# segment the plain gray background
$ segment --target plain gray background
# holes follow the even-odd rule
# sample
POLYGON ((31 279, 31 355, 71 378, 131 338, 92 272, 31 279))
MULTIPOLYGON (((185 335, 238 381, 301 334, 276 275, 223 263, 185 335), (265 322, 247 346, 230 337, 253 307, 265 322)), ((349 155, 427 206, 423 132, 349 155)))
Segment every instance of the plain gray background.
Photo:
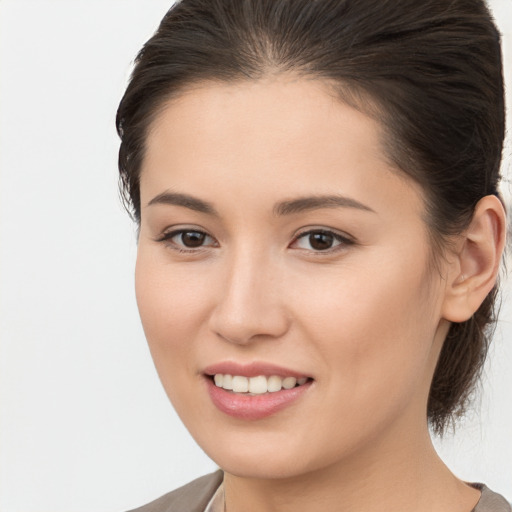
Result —
MULTIPOLYGON (((133 291, 133 268, 135 256, 135 230, 119 202, 117 192, 117 140, 114 128, 115 112, 137 50, 151 34, 172 2, 168 0, 35 0, 0 0, 0 332, 0 511, 6 512, 117 512, 140 505, 215 467, 189 437, 168 403, 152 365, 138 317, 133 291)), ((454 438, 448 438, 438 446, 450 466, 464 479, 482 482, 512 498, 512 296, 506 301, 486 374, 481 403, 465 421, 454 438)), ((512 88, 512 0, 495 0, 490 3, 503 33, 507 81, 512 88)), ((511 144, 506 149, 505 171, 511 166, 511 144)), ((505 197, 510 197, 509 186, 504 184, 505 197)), ((511 285, 507 283, 504 293, 510 295, 511 285)))

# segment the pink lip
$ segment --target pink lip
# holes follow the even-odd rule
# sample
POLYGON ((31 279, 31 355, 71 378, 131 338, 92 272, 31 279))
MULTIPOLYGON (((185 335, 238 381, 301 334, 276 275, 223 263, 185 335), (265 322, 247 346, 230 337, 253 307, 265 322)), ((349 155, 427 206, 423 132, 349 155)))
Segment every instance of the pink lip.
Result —
POLYGON ((216 386, 211 378, 206 378, 207 386, 210 397, 215 406, 222 412, 233 417, 246 420, 255 420, 262 419, 277 413, 290 405, 301 397, 311 386, 312 382, 309 381, 303 385, 287 390, 283 389, 277 392, 254 395, 237 394, 216 386))
POLYGON ((207 375, 224 374, 237 375, 249 377, 254 377, 262 375, 267 376, 293 377, 300 378, 309 376, 300 372, 289 369, 269 363, 259 362, 254 362, 247 364, 241 364, 230 361, 227 361, 215 364, 206 367, 202 372, 207 375))
POLYGON ((287 390, 283 389, 277 392, 254 395, 238 394, 216 386, 211 377, 216 374, 242 375, 248 377, 276 375, 282 377, 292 376, 297 378, 308 377, 302 373, 271 364, 257 362, 243 365, 227 361, 204 368, 205 379, 209 395, 213 403, 221 412, 236 418, 246 420, 256 420, 265 418, 275 414, 294 403, 310 389, 312 382, 311 380, 302 385, 287 390))

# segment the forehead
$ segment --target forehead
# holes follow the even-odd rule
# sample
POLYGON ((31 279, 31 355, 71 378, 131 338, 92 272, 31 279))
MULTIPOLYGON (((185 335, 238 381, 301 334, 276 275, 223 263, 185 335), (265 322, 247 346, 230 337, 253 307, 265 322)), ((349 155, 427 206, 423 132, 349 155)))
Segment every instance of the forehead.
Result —
POLYGON ((406 192, 416 203, 422 192, 413 182, 390 164, 383 149, 381 127, 376 121, 337 99, 328 85, 320 80, 281 76, 263 80, 231 83, 203 83, 190 88, 164 105, 149 130, 141 176, 141 193, 147 199, 170 188, 190 188, 209 195, 221 184, 223 193, 229 189, 237 196, 260 194, 260 201, 268 197, 277 201, 284 196, 333 193, 373 196, 375 201, 406 192))
POLYGON ((348 108, 336 98, 334 90, 327 82, 317 79, 284 75, 254 81, 218 82, 205 82, 191 86, 164 104, 149 129, 148 144, 162 142, 162 138, 182 141, 193 137, 204 147, 209 144, 226 144, 228 140, 241 141, 268 142, 268 149, 272 148, 274 142, 286 142, 290 145, 300 140, 302 146, 306 139, 311 142, 311 146, 326 145, 335 140, 336 144, 353 143, 356 139, 368 149, 382 153, 379 141, 382 132, 376 122, 352 108, 348 108), (168 132, 171 126, 173 133, 168 132))

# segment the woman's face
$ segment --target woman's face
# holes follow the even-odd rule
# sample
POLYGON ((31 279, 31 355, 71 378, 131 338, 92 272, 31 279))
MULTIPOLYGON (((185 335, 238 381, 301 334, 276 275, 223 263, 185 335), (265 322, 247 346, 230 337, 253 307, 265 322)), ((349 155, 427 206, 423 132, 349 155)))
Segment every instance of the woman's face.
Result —
POLYGON ((185 425, 205 452, 230 474, 261 477, 287 477, 346 463, 353 456, 370 457, 378 451, 398 449, 426 429, 426 401, 435 363, 449 324, 442 317, 444 286, 439 267, 433 270, 421 191, 415 184, 391 168, 381 148, 379 127, 372 119, 332 98, 320 81, 280 79, 233 84, 203 84, 169 103, 153 123, 141 175, 142 214, 136 273, 136 293, 143 325, 155 364, 165 389, 185 425))

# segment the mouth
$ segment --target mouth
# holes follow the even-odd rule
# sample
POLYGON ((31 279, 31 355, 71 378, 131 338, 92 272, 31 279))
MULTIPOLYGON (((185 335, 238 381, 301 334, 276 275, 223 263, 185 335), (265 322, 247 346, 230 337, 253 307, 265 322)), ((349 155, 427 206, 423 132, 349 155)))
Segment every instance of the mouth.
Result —
POLYGON ((289 390, 306 384, 313 380, 307 377, 291 376, 282 377, 278 375, 273 375, 269 376, 261 375, 250 377, 242 375, 236 375, 217 373, 208 377, 212 380, 216 387, 222 388, 223 390, 238 394, 242 394, 251 396, 262 395, 269 393, 276 393, 282 390, 289 390))
POLYGON ((269 364, 254 363, 247 365, 242 365, 230 362, 226 362, 212 366, 204 370, 203 374, 206 382, 209 395, 214 405, 223 413, 235 418, 245 420, 259 420, 271 416, 301 400, 307 395, 314 382, 314 378, 288 369, 269 364))

